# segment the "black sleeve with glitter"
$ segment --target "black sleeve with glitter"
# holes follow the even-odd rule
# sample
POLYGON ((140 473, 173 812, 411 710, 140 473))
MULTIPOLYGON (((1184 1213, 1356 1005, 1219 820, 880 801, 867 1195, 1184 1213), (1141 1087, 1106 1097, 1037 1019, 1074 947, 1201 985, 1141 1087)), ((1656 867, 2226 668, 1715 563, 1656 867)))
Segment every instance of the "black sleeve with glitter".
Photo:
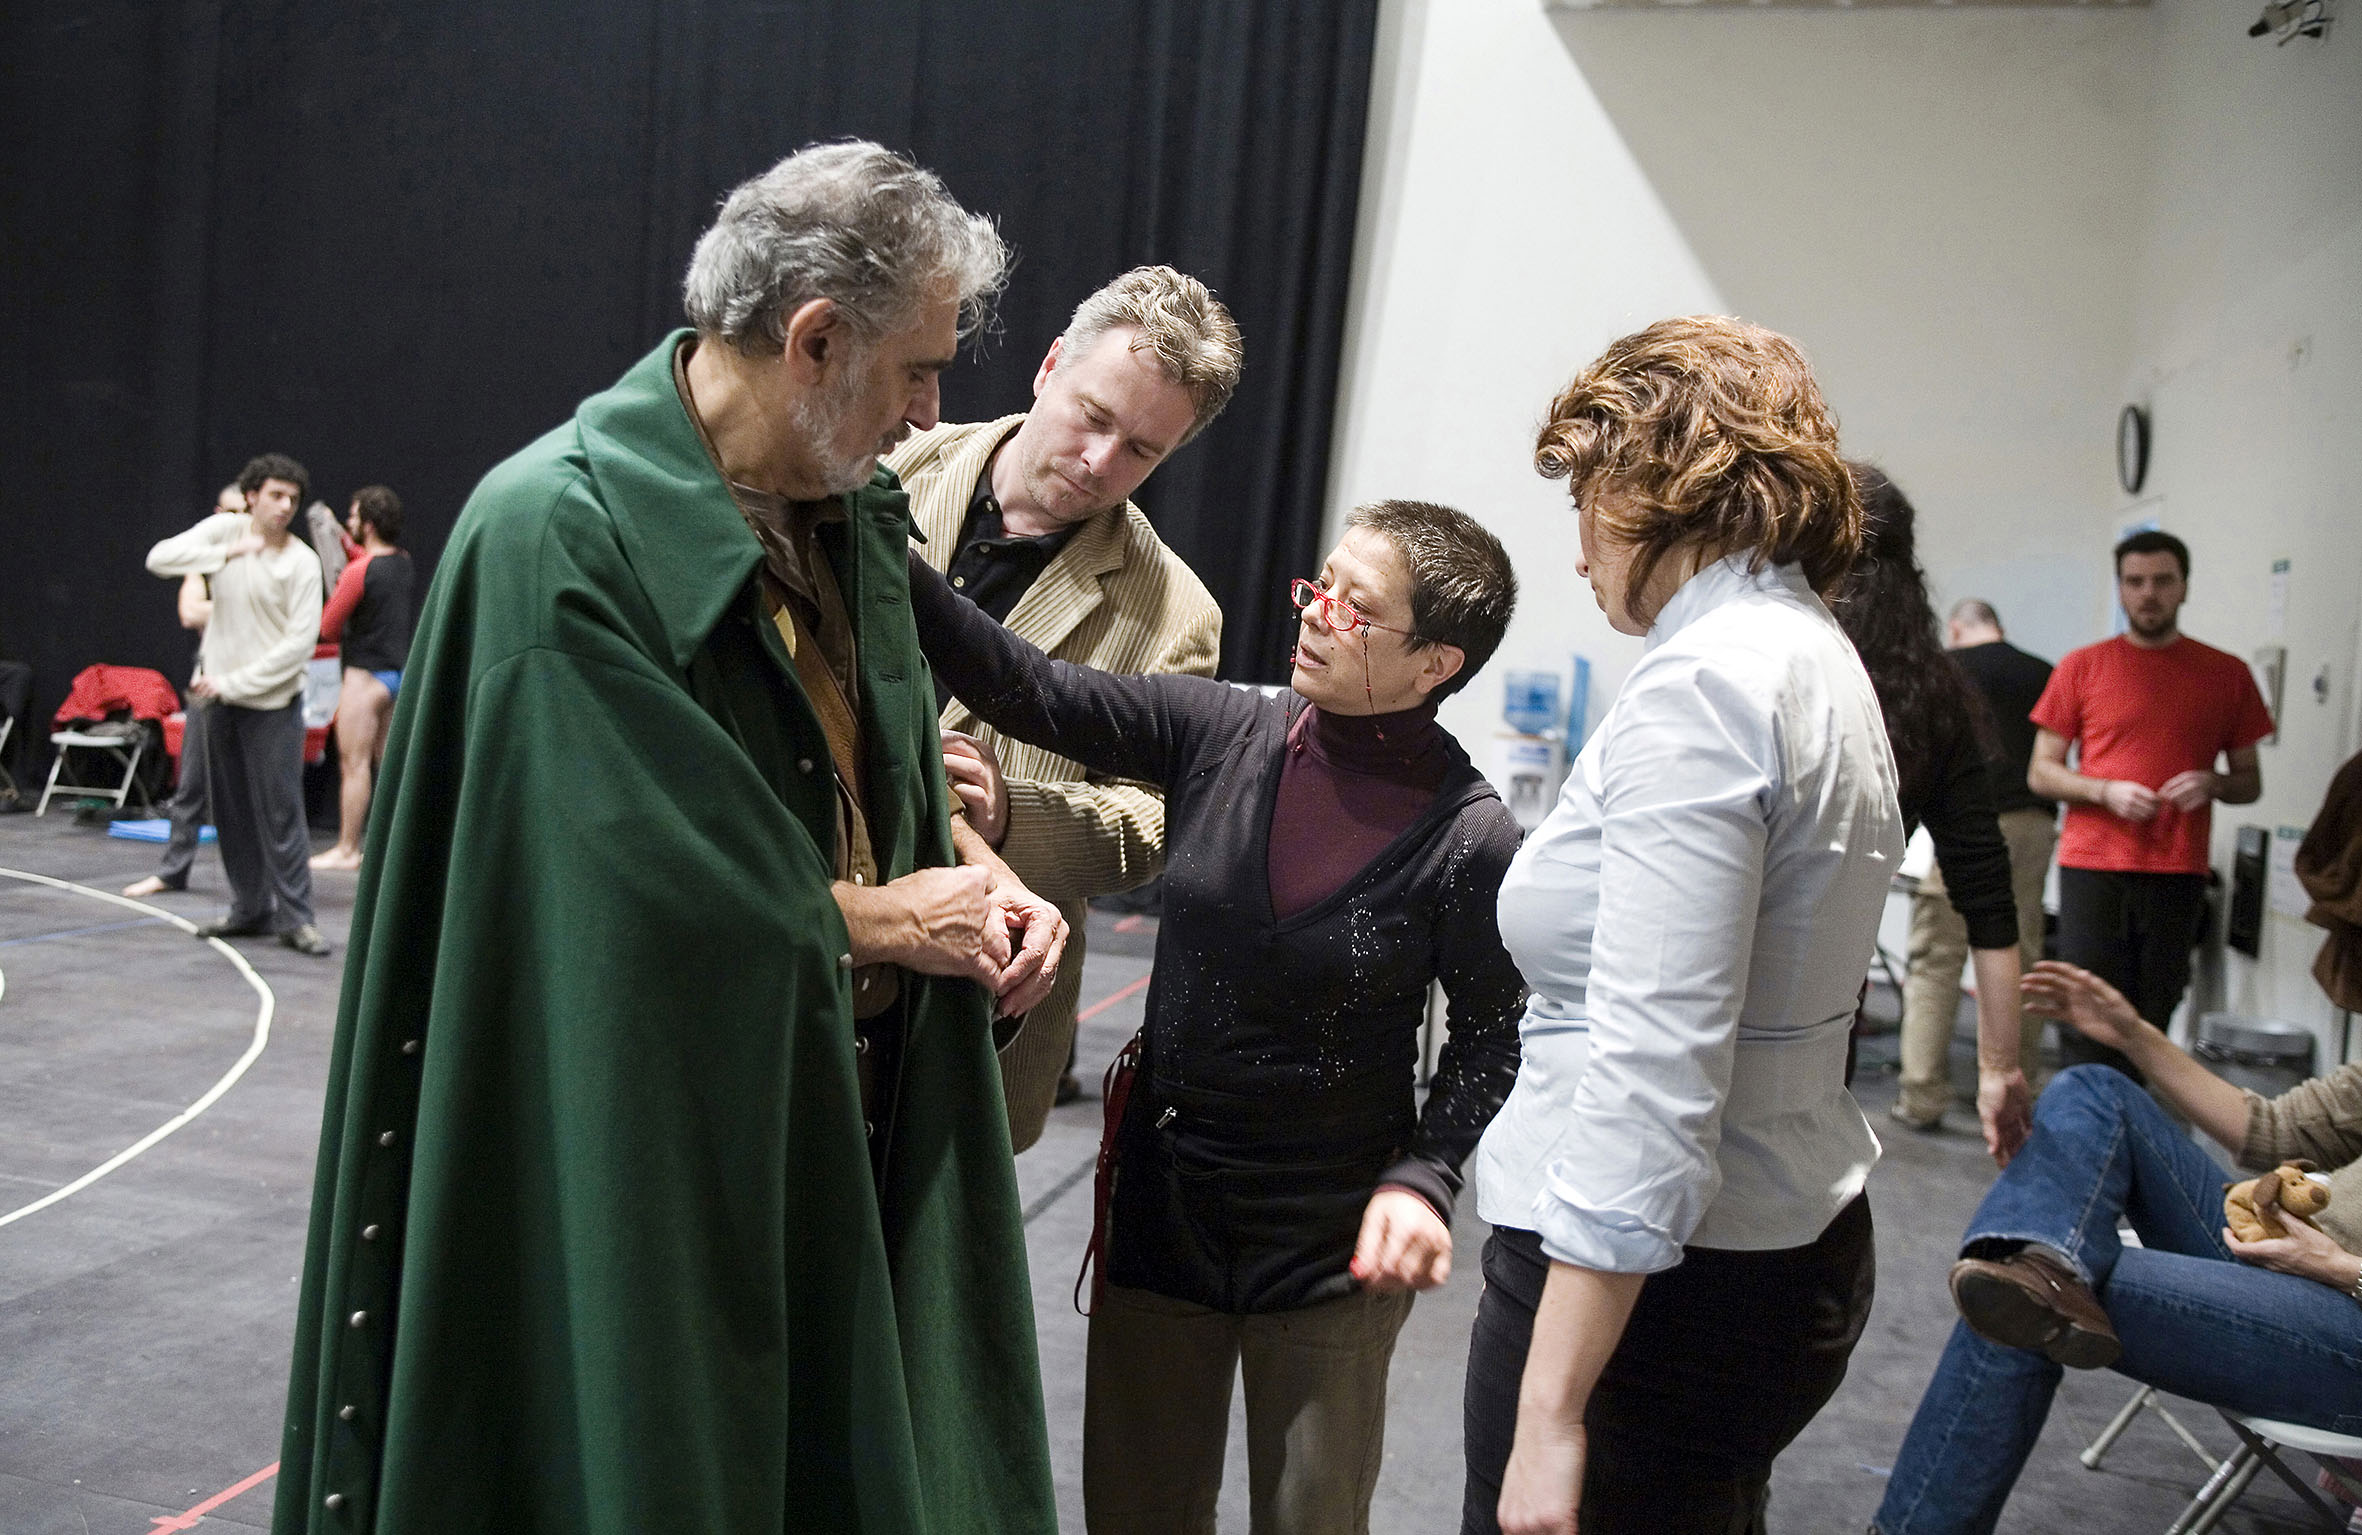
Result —
POLYGON ((1004 734, 1114 776, 1163 785, 1187 769, 1209 735, 1233 733, 1254 709, 1255 696, 1209 678, 1175 674, 1118 674, 1057 660, 1004 627, 953 588, 914 548, 909 557, 911 601, 921 647, 936 674, 976 715, 1004 734))
POLYGON ((1497 932, 1498 889, 1522 834, 1500 800, 1485 797, 1464 808, 1453 831, 1460 844, 1453 850, 1433 930, 1435 974, 1446 995, 1448 1032, 1409 1153, 1380 1180, 1409 1189, 1428 1201, 1448 1223, 1462 1182, 1460 1168, 1510 1092, 1520 1064, 1519 1026, 1527 989, 1497 932))

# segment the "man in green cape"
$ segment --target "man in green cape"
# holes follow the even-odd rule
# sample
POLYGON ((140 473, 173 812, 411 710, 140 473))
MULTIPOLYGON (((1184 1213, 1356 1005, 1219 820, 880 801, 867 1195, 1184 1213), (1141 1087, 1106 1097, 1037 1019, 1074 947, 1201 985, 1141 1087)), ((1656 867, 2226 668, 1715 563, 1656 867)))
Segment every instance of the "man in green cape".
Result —
POLYGON ((990 994, 1015 1013, 1048 989, 1064 925, 998 868, 956 867, 930 679, 908 617, 905 498, 875 455, 937 414, 936 377, 999 285, 1007 254, 988 222, 962 211, 933 176, 870 144, 809 148, 733 192, 689 270, 686 330, 482 481, 456 525, 424 608, 370 826, 329 1079, 274 1524, 277 1535, 827 1531, 1048 1532, 1056 1529, 1019 1209, 993 1053, 990 994))

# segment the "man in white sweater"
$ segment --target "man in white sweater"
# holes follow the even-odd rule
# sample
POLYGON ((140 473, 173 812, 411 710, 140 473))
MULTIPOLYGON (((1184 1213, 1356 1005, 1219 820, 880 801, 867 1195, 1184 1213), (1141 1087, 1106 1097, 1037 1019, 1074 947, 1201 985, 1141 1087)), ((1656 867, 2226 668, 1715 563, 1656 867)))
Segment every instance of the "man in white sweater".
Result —
POLYGON ((310 487, 304 467, 284 454, 264 454, 249 461, 237 481, 247 500, 245 512, 218 511, 193 528, 153 547, 146 568, 162 577, 211 576, 212 608, 189 691, 192 710, 203 710, 207 777, 224 870, 233 893, 228 917, 197 928, 199 938, 276 934, 285 945, 317 958, 331 951, 314 924, 308 834, 302 800, 301 682, 318 637, 323 601, 321 569, 316 553, 288 530, 310 487))

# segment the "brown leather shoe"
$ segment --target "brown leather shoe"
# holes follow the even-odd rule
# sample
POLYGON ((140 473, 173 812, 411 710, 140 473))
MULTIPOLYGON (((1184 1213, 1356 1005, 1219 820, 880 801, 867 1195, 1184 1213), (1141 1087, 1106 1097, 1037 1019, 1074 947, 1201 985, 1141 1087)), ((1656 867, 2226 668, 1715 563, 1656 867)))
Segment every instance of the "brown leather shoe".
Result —
POLYGON ((1961 1258, 1950 1271, 1950 1291, 1963 1319, 1980 1336, 2003 1345, 2036 1351, 2064 1366, 2080 1369, 2103 1368, 2117 1361, 2122 1347, 2105 1313, 2092 1292, 2072 1270, 2045 1252, 2029 1247, 2001 1260, 1961 1258))

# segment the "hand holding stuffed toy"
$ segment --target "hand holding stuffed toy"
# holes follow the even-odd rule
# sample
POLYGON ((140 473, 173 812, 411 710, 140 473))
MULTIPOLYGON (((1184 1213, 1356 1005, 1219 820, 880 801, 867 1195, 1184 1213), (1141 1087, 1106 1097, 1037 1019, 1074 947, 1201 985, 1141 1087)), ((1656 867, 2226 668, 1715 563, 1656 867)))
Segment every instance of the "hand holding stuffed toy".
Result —
POLYGON ((2225 1221, 2235 1238, 2246 1243, 2287 1236, 2287 1229, 2281 1218, 2283 1213, 2318 1229, 2311 1217, 2329 1203, 2331 1190, 2305 1176, 2314 1169, 2311 1162, 2296 1161, 2227 1188, 2224 1200, 2225 1221))

